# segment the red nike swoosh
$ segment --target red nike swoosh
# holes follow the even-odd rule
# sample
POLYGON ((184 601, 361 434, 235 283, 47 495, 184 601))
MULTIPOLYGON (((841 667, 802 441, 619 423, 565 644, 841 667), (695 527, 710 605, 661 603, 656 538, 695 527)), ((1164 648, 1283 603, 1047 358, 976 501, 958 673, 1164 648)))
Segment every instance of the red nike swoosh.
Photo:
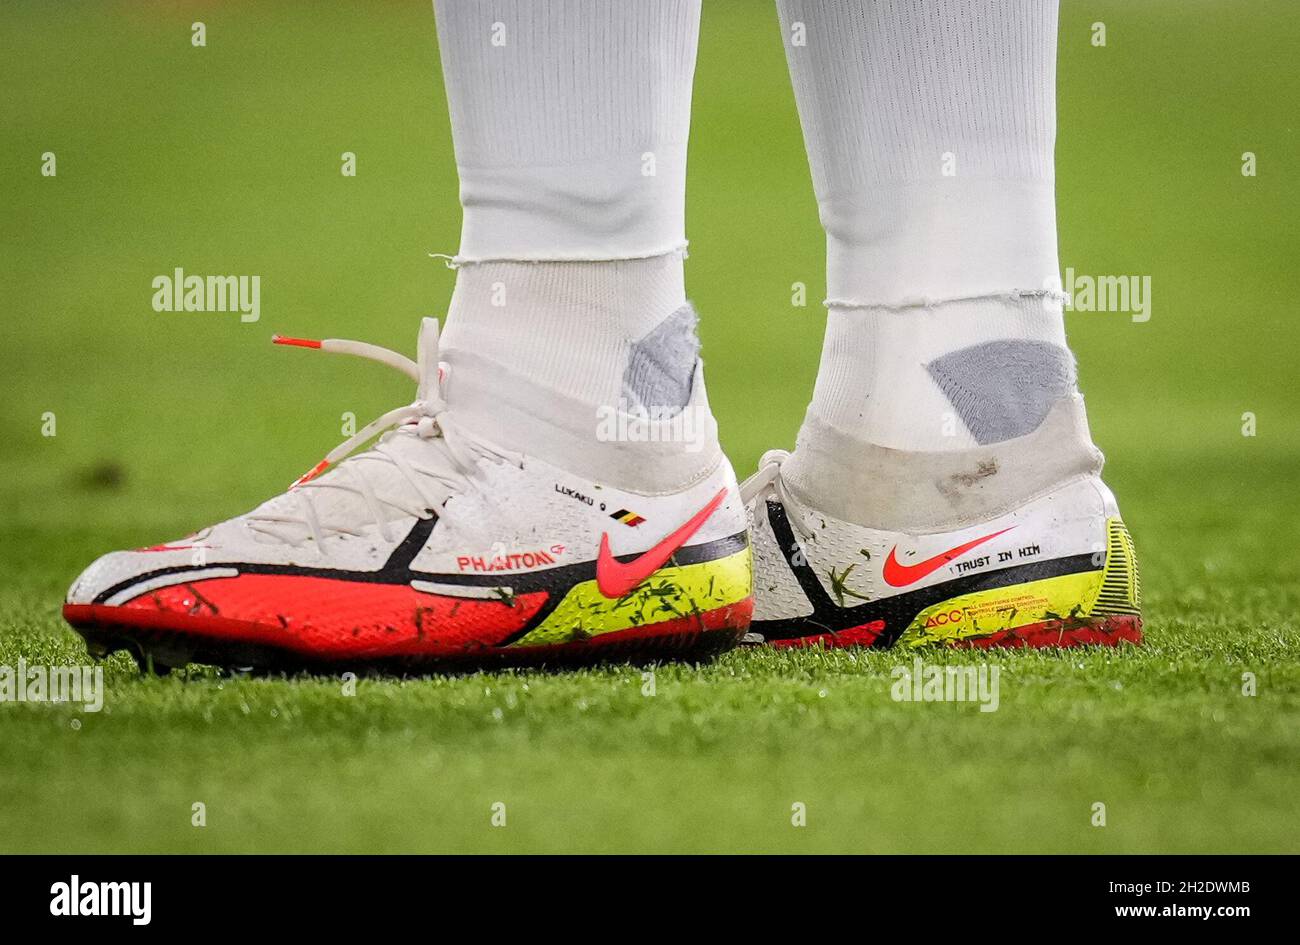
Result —
POLYGON ((685 523, 654 546, 629 562, 620 562, 610 552, 608 532, 603 533, 596 563, 596 581, 599 592, 608 598, 615 599, 624 597, 665 564, 672 555, 694 535, 712 513, 719 507, 727 492, 724 487, 716 496, 685 523))
POLYGON ((964 553, 1010 530, 1016 526, 1010 527, 960 545, 942 553, 912 565, 901 565, 896 558, 896 545, 890 552, 883 569, 883 578, 886 583, 895 587, 902 587, 920 580, 964 553))

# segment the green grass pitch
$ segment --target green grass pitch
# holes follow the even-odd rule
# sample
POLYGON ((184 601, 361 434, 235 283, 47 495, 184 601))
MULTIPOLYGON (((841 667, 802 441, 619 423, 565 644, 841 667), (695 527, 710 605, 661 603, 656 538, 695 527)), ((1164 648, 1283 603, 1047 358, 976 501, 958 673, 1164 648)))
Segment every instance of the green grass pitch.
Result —
MULTIPOLYGON (((660 666, 650 696, 640 669, 361 680, 353 697, 330 678, 142 678, 121 654, 108 662, 105 708, 0 703, 0 851, 1292 851, 1300 845, 1300 512, 1300 394, 1296 389, 1300 74, 1294 68, 1300 9, 1285 0, 1183 4, 1064 0, 1060 46, 1058 177, 1062 263, 1079 273, 1150 275, 1151 320, 1079 311, 1066 316, 1097 441, 1139 549, 1146 595, 1147 645, 1105 652, 1001 653, 1001 708, 892 702, 890 669, 911 657, 887 652, 731 652, 710 666, 660 666), (1106 23, 1107 46, 1092 46, 1092 23, 1106 23), (193 804, 206 804, 207 827, 191 826, 193 804), (1256 154, 1257 176, 1242 176, 1243 153, 1256 154), (792 805, 806 805, 806 827, 792 826, 792 805), (1094 803, 1106 804, 1106 826, 1092 827, 1094 803)), ((7 52, 0 60, 0 274, 6 311, 0 322, 0 663, 84 663, 86 649, 58 616, 66 585, 95 554, 177 537, 273 495, 336 443, 344 410, 364 422, 410 395, 381 368, 272 349, 270 332, 357 337, 410 351, 418 317, 444 309, 454 275, 427 254, 455 251, 459 223, 454 169, 429 4, 175 4, 6 2, 0 17, 7 52), (150 280, 175 268, 262 276, 262 320, 152 312, 150 280), (192 21, 206 22, 208 47, 190 46, 192 21), (339 174, 341 152, 357 154, 357 177, 339 174), (40 176, 43 153, 56 153, 57 177, 40 176)), ((688 286, 699 308, 711 395, 726 447, 743 477, 763 449, 790 444, 811 391, 823 325, 823 247, 773 6, 765 2, 706 2, 691 143, 688 286), (791 305, 793 283, 807 283, 808 306, 791 305)))

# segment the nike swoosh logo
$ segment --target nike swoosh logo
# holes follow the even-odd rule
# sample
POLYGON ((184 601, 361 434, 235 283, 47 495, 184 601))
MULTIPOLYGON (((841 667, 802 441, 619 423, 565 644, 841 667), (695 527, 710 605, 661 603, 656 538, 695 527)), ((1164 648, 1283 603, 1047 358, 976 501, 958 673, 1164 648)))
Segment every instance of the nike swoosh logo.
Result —
POLYGON ((678 549, 692 537, 723 501, 727 491, 724 487, 716 496, 685 523, 654 546, 628 562, 620 562, 610 552, 608 532, 603 533, 596 563, 596 583, 601 594, 608 598, 615 599, 624 597, 666 563, 678 549))
POLYGON ((883 578, 886 583, 894 587, 902 587, 916 582, 927 576, 939 568, 976 547, 1010 530, 1016 526, 1011 526, 996 532, 967 542, 942 553, 912 565, 901 565, 896 558, 897 545, 891 550, 883 568, 883 578))

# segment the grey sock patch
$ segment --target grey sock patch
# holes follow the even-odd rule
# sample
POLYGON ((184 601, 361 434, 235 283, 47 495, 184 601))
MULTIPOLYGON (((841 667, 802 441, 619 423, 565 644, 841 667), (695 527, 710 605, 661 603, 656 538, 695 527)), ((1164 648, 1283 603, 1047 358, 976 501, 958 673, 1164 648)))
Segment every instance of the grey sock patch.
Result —
POLYGON ((988 342, 961 349, 930 362, 927 367, 931 376, 952 403, 958 415, 980 445, 997 443, 1027 434, 1038 428, 1054 403, 1074 389, 1076 378, 1073 356, 1065 348, 1049 342, 1009 339, 988 342))
POLYGON ((632 344, 628 363, 623 379, 623 395, 632 406, 664 411, 667 416, 675 415, 690 402, 695 367, 699 354, 700 344, 696 329, 698 317, 692 306, 688 303, 673 312, 650 332, 632 344))

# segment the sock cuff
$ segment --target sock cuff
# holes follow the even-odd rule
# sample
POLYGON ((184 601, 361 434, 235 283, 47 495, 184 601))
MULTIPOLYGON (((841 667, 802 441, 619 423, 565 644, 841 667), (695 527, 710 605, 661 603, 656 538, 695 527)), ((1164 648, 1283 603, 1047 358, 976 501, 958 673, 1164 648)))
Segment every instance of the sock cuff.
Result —
POLYGON ((797 448, 781 472, 799 500, 842 520, 881 529, 920 534, 948 531, 1001 515, 1072 480, 1100 474, 1105 457, 1091 442, 1082 395, 1074 394, 1058 400, 1038 427, 1026 435, 994 445, 954 451, 910 451, 890 449, 851 438, 822 422, 810 409, 800 433, 797 448))
POLYGON ((684 144, 661 145, 653 152, 638 151, 564 166, 460 167, 460 195, 463 208, 461 242, 454 264, 500 261, 599 261, 628 260, 683 253, 687 246, 684 227, 686 159, 684 144), (652 160, 654 174, 643 172, 652 160))
POLYGON ((855 440, 897 449, 956 450, 1008 439, 1034 428, 1057 398, 1074 390, 1073 360, 1067 349, 1060 302, 1045 293, 1022 296, 1000 296, 907 307, 831 307, 827 314, 826 335, 810 414, 855 440))
POLYGON ((702 361, 696 361, 689 403, 670 417, 629 412, 624 403, 592 405, 523 377, 487 357, 465 350, 446 351, 447 374, 443 391, 453 418, 488 442, 500 444, 586 478, 627 491, 648 495, 671 494, 691 486, 710 476, 722 460, 716 425, 705 394, 702 361))
POLYGON ((625 373, 636 346, 686 304, 682 262, 673 255, 638 260, 550 262, 499 261, 465 265, 458 272, 443 340, 444 351, 468 350, 487 356, 511 372, 585 403, 604 404, 618 401, 625 373))
POLYGON ((821 218, 827 234, 827 305, 842 307, 902 307, 1017 293, 1060 291, 1054 188, 1050 180, 939 179, 933 181, 883 184, 869 195, 824 197, 820 202, 821 218))

